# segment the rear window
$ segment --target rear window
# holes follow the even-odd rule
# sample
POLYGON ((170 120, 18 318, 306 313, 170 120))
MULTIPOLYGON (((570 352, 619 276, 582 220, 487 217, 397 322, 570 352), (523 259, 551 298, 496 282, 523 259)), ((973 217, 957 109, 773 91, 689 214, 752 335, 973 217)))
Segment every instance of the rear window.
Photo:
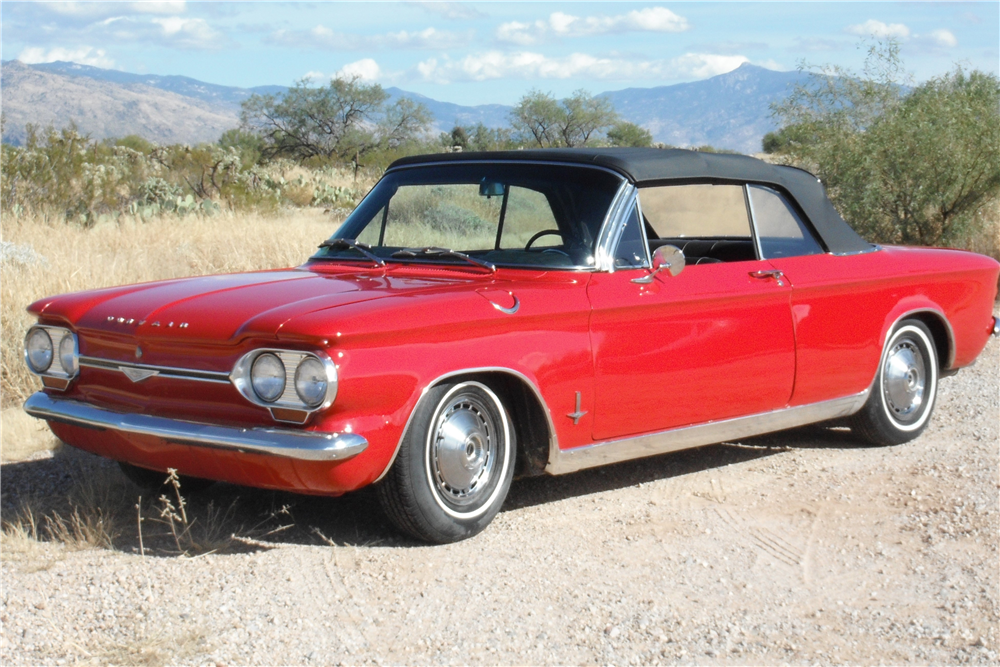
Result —
POLYGON ((766 259, 821 254, 823 250, 799 214, 779 192, 765 186, 749 185, 748 190, 752 210, 757 229, 762 256, 766 259))

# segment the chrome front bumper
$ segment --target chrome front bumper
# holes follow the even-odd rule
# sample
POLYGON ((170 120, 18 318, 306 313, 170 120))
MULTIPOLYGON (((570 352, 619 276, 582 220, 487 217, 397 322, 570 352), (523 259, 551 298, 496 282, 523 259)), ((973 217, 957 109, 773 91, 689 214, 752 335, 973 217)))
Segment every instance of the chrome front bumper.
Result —
POLYGON ((307 461, 340 461, 354 457, 363 452, 369 445, 366 439, 354 433, 322 433, 287 429, 226 427, 131 413, 120 413, 95 407, 78 401, 53 397, 42 392, 34 393, 23 406, 28 414, 41 419, 85 427, 160 438, 171 442, 250 453, 266 454, 307 461))

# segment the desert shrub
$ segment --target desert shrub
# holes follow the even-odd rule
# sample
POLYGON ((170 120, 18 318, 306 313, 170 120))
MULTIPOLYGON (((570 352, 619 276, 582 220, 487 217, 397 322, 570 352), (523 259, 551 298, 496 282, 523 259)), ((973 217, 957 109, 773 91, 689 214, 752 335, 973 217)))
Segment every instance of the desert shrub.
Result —
POLYGON ((624 147, 651 147, 653 143, 652 135, 648 130, 633 123, 625 121, 620 121, 613 126, 607 133, 607 139, 610 145, 624 147))
POLYGON ((116 142, 94 142, 71 126, 57 131, 53 127, 44 130, 29 126, 24 146, 3 145, 0 163, 0 210, 15 217, 27 216, 58 217, 87 226, 129 215, 145 219, 164 213, 213 215, 220 210, 270 212, 282 205, 353 207, 374 176, 366 170, 357 177, 329 166, 302 172, 300 179, 285 179, 283 175, 291 163, 284 161, 262 164, 253 157, 251 135, 229 135, 228 145, 215 144, 158 146, 141 141, 140 137, 127 137, 116 142), (350 180, 356 187, 344 187, 350 180))
POLYGON ((767 139, 767 148, 788 162, 810 169, 824 181, 833 202, 851 225, 870 241, 927 245, 955 245, 981 234, 996 235, 997 218, 995 202, 1000 189, 1000 82, 995 74, 978 71, 968 72, 960 68, 911 88, 902 85, 907 79, 896 46, 892 41, 871 46, 863 74, 826 67, 808 83, 797 87, 789 98, 775 107, 775 113, 785 126, 767 139))

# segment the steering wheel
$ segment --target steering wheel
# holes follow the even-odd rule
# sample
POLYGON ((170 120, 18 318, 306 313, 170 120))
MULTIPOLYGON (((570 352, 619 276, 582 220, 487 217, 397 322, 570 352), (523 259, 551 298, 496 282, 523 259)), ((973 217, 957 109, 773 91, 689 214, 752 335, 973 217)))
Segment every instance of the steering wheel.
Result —
POLYGON ((537 233, 532 236, 527 242, 524 248, 525 251, 528 251, 533 243, 540 238, 547 235, 558 235, 563 239, 563 231, 556 229, 552 229, 550 230, 544 230, 537 233))

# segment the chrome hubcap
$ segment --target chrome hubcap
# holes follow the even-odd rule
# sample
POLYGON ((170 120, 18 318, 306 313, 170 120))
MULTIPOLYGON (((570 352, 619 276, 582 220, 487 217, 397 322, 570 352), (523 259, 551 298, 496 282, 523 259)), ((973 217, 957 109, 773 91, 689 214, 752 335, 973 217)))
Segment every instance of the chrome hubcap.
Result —
POLYGON ((905 420, 915 414, 923 403, 926 384, 926 370, 923 356, 915 344, 907 339, 896 344, 888 353, 883 371, 886 404, 898 418, 905 420))
POLYGON ((476 503, 490 485, 498 453, 497 430, 492 417, 486 406, 475 396, 459 394, 453 397, 439 413, 432 444, 431 465, 434 481, 441 495, 453 504, 460 506, 466 506, 476 503))

